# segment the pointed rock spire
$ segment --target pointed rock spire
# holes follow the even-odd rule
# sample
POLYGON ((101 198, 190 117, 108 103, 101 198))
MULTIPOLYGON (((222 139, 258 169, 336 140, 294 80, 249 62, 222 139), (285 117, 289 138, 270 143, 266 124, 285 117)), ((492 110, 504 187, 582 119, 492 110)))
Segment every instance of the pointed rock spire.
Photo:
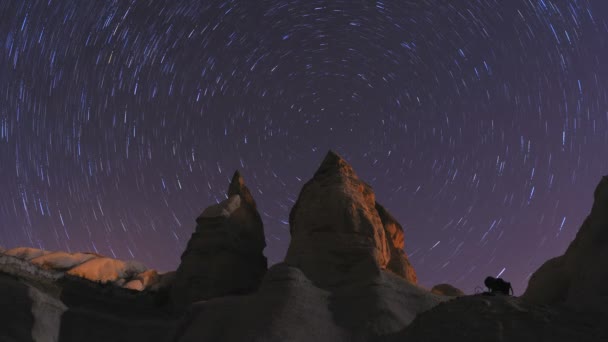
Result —
POLYGON ((250 191, 245 184, 244 180, 239 171, 237 169, 233 176, 227 192, 228 197, 235 195, 239 195, 241 198, 241 200, 249 204, 255 209, 257 209, 256 203, 252 196, 250 191))
POLYGON ((267 261, 262 252, 266 245, 262 220, 256 209, 256 204, 241 175, 237 170, 228 189, 228 199, 218 204, 207 207, 197 219, 197 226, 188 243, 187 247, 182 256, 171 293, 171 300, 176 311, 181 311, 194 302, 229 295, 245 294, 256 290, 267 268, 267 261))
POLYGON ((377 275, 381 269, 386 268, 390 258, 390 252, 383 225, 375 206, 375 196, 370 186, 359 179, 349 164, 334 152, 330 151, 311 180, 305 184, 290 214, 290 229, 292 237, 285 261, 287 264, 298 267, 312 280, 320 286, 330 286, 353 276, 366 277, 377 275))
POLYGON ((594 203, 590 214, 586 219, 564 254, 548 261, 539 268, 531 277, 526 291, 522 297, 530 302, 547 305, 554 304, 564 304, 578 310, 608 313, 608 299, 606 295, 606 282, 608 278, 608 176, 602 178, 594 193, 594 203))

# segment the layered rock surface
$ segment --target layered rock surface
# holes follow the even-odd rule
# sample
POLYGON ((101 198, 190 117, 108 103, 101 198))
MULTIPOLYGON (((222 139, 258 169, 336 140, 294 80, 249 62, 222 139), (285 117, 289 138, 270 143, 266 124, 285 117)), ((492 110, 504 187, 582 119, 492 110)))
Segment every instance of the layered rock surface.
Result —
POLYGON ((267 269, 267 261, 262 252, 266 245, 262 221, 257 210, 257 205, 238 170, 233 177, 228 190, 227 199, 220 203, 206 208, 197 219, 197 226, 188 243, 187 247, 182 256, 171 292, 171 300, 176 311, 184 310, 189 304, 202 300, 229 295, 247 294, 256 290, 267 269))
POLYGON ((249 296, 227 297, 196 303, 182 322, 176 341, 186 342, 203 340, 242 341, 382 341, 404 329, 418 313, 429 309, 447 298, 435 295, 415 285, 415 274, 403 251, 403 232, 400 226, 384 208, 377 204, 371 187, 359 179, 350 165, 336 154, 330 151, 312 179, 306 183, 290 215, 291 243, 284 263, 274 265, 264 277, 259 291, 249 296))
POLYGON ((110 284, 114 286, 129 288, 140 291, 147 290, 158 290, 167 284, 161 284, 161 280, 166 277, 170 278, 172 274, 158 274, 156 270, 147 269, 145 265, 133 260, 125 261, 106 257, 93 253, 70 253, 59 251, 54 252, 33 248, 20 247, 7 250, 0 254, 0 271, 18 276, 23 276, 40 274, 57 280, 66 276, 72 276, 85 279, 102 284, 110 284), (141 282, 142 286, 132 287, 135 281, 141 282))
POLYGON ((596 189, 594 195, 594 202, 591 212, 584 222, 573 241, 562 256, 551 259, 541 266, 531 277, 526 291, 523 296, 524 299, 537 304, 562 304, 577 310, 608 313, 608 177, 603 177, 596 189))
POLYGON ((112 259, 88 253, 49 252, 31 248, 19 248, 6 251, 0 257, 0 307, 12 310, 2 310, 6 315, 0 314, 0 341, 72 342, 81 341, 97 342, 106 341, 137 341, 167 339, 173 332, 176 320, 166 310, 166 294, 171 278, 171 274, 159 274, 154 270, 147 270, 139 263, 112 259))

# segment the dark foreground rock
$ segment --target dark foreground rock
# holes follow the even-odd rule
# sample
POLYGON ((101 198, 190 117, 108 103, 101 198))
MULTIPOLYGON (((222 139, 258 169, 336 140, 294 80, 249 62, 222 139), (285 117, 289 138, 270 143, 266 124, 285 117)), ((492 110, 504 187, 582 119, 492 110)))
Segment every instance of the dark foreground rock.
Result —
POLYGON ((605 323, 608 322, 608 316, 595 314, 587 312, 578 312, 559 306, 546 306, 536 305, 519 298, 499 295, 495 296, 478 295, 457 298, 441 304, 427 312, 421 314, 402 332, 394 336, 390 341, 411 341, 442 342, 448 340, 454 342, 487 341, 520 342, 537 342, 608 341, 608 328, 605 323))
POLYGON ((420 312, 430 309, 444 299, 416 286, 389 272, 382 271, 375 279, 357 279, 340 287, 329 290, 318 287, 299 269, 285 264, 279 264, 270 268, 262 283, 259 291, 253 295, 221 298, 195 304, 182 322, 174 341, 187 342, 210 341, 262 341, 266 342, 297 341, 337 342, 344 341, 382 341, 403 329, 420 312))

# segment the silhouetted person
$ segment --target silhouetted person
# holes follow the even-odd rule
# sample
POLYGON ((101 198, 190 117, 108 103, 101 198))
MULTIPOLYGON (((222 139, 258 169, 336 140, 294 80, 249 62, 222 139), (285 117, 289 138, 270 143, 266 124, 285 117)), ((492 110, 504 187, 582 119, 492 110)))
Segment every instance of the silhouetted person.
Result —
POLYGON ((496 278, 488 276, 484 282, 485 286, 489 289, 489 293, 494 294, 513 295, 513 289, 510 283, 505 281, 501 278, 496 278))

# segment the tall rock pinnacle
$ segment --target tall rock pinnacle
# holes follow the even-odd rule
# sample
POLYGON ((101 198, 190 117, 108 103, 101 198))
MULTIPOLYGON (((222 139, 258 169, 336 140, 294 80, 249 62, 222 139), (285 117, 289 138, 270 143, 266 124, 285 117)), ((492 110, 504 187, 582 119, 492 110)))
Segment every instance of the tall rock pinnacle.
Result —
POLYGON ((228 190, 228 199, 218 204, 207 207, 197 219, 197 226, 181 258, 181 262, 176 273, 176 277, 171 293, 171 298, 174 308, 179 311, 184 309, 191 303, 221 296, 250 293, 256 290, 267 268, 267 261, 263 254, 263 250, 266 246, 262 220, 256 209, 256 204, 238 170, 233 177, 228 190))
POLYGON ((594 202, 591 212, 584 222, 573 241, 566 250, 565 254, 549 260, 538 269, 532 276, 523 298, 537 304, 564 304, 578 310, 592 311, 608 313, 608 296, 606 296, 606 284, 608 280, 608 175, 601 180, 594 193, 594 202))
POLYGON ((290 229, 292 238, 285 261, 287 264, 298 267, 312 280, 320 286, 333 286, 348 279, 374 276, 387 267, 391 259, 391 249, 383 222, 376 208, 375 196, 370 186, 359 179, 350 165, 335 153, 330 151, 325 158, 311 180, 304 185, 296 203, 290 213, 290 229))

